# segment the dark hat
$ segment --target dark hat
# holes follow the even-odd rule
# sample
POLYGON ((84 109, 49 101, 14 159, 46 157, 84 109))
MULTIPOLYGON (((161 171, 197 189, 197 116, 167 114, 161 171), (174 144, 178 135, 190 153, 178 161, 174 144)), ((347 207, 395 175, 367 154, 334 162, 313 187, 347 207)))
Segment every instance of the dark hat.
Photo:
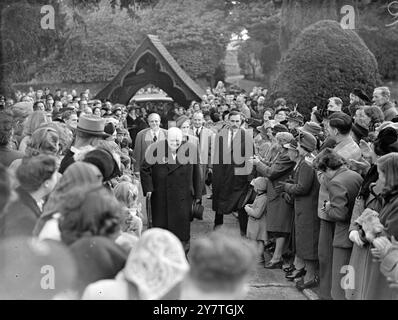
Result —
POLYGON ((280 106, 275 109, 275 113, 278 113, 280 111, 291 112, 291 110, 286 106, 280 106))
POLYGON ((299 131, 304 131, 309 133, 316 137, 317 136, 321 133, 322 129, 320 125, 315 122, 306 122, 303 127, 297 129, 301 130, 299 131))
POLYGON ((352 91, 352 95, 353 94, 358 97, 362 100, 367 103, 370 103, 371 101, 369 97, 368 97, 364 91, 358 88, 356 88, 352 91))
POLYGON ((111 122, 109 122, 105 125, 104 129, 105 133, 109 134, 110 136, 114 133, 116 129, 115 125, 111 122))
POLYGON ((280 132, 289 132, 288 128, 285 125, 281 124, 275 124, 273 128, 272 129, 273 133, 276 134, 280 132))
POLYGON ((374 142, 374 150, 377 155, 381 156, 387 154, 391 152, 398 152, 398 135, 397 131, 393 128, 391 127, 387 127, 379 132, 378 136, 374 142))
POLYGON ((352 130, 353 132, 356 136, 360 140, 365 137, 367 137, 369 133, 368 129, 367 129, 356 123, 355 122, 352 126, 352 130))
POLYGON ((91 151, 86 154, 83 161, 95 165, 99 169, 105 179, 102 180, 106 181, 110 180, 115 175, 115 171, 117 171, 118 167, 111 153, 105 149, 99 148, 91 151))
POLYGON ((304 149, 309 152, 313 152, 316 148, 317 144, 317 141, 315 137, 311 134, 307 132, 303 131, 299 134, 298 142, 301 148, 302 147, 304 149))
POLYGON ((105 120, 101 118, 91 115, 82 114, 79 118, 79 120, 77 126, 77 131, 93 135, 94 136, 108 137, 109 136, 105 131, 104 133, 105 124, 105 120))
POLYGON ((332 127, 336 128, 343 134, 348 134, 352 127, 352 119, 350 116, 343 112, 335 112, 329 116, 329 125, 332 127))
POLYGON ((287 116, 287 119, 291 121, 295 121, 301 124, 305 123, 304 122, 304 119, 303 114, 302 116, 299 112, 295 111, 290 112, 287 116))
POLYGON ((199 220, 203 220, 203 216, 204 208, 200 203, 196 203, 195 200, 192 204, 191 212, 190 213, 190 218, 192 222, 194 219, 195 218, 199 220))

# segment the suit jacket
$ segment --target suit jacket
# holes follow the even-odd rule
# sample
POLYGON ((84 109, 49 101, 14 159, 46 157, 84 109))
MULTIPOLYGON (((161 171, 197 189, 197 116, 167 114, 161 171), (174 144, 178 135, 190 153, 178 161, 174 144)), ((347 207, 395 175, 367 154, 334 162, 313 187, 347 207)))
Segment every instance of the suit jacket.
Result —
POLYGON ((352 248, 352 243, 349 239, 349 229, 351 217, 356 198, 359 192, 363 179, 359 174, 346 168, 340 168, 329 182, 328 188, 330 203, 330 208, 326 213, 330 220, 335 222, 335 230, 333 242, 333 247, 346 248, 352 248))
MULTIPOLYGON (((145 153, 149 145, 153 143, 153 139, 150 130, 152 129, 148 128, 147 128, 142 130, 137 134, 135 142, 135 147, 133 153, 133 158, 134 158, 136 162, 134 165, 134 172, 139 172, 141 166, 144 161, 145 157, 145 153)), ((161 140, 165 140, 167 137, 167 130, 160 128, 159 138, 159 142, 161 140)))
POLYGON ((223 214, 228 214, 241 208, 244 199, 247 193, 249 185, 249 176, 252 170, 245 160, 254 154, 254 145, 252 136, 248 134, 242 129, 238 130, 230 146, 228 146, 225 140, 228 138, 228 129, 224 128, 219 132, 215 138, 215 145, 213 163, 213 210, 223 214), (236 152, 240 147, 241 154, 236 152), (233 151, 235 156, 231 155, 233 151))
POLYGON ((36 202, 27 191, 20 187, 17 187, 16 191, 18 195, 18 199, 9 205, 9 206, 3 214, 0 220, 0 238, 12 237, 19 236, 32 236, 33 230, 37 221, 41 214, 41 211, 36 202))
MULTIPOLYGON (((205 164, 206 168, 211 168, 212 166, 212 160, 214 152, 214 147, 216 134, 211 130, 207 128, 203 127, 202 127, 200 132, 199 139, 199 146, 200 158, 201 164, 205 164)), ((196 133, 196 128, 192 128, 189 133, 197 138, 196 133)))

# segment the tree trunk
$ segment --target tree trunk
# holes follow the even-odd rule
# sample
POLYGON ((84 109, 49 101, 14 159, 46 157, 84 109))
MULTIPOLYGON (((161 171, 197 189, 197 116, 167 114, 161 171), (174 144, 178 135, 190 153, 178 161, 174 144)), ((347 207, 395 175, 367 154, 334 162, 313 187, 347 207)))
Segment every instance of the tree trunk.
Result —
POLYGON ((302 30, 308 26, 320 20, 334 20, 339 21, 342 16, 340 13, 341 8, 345 5, 353 5, 355 9, 357 0, 283 0, 281 11, 280 50, 282 55, 286 53, 289 47, 302 30))

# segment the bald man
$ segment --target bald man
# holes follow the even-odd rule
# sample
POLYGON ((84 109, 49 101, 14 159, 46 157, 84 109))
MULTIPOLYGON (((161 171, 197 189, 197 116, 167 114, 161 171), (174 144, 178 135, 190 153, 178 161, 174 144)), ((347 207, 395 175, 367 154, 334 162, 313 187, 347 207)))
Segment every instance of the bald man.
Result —
POLYGON ((190 214, 193 202, 200 202, 201 196, 201 171, 198 159, 199 160, 198 147, 190 142, 182 143, 183 135, 180 129, 173 127, 168 130, 167 135, 167 140, 159 140, 149 147, 148 151, 140 170, 141 179, 141 183, 144 195, 151 198, 152 217, 153 227, 157 227, 167 229, 176 235, 182 242, 187 253, 189 249, 190 237, 190 214))
POLYGON ((151 144, 161 140, 165 140, 167 136, 167 131, 161 128, 160 127, 161 118, 158 113, 153 113, 148 116, 148 120, 149 128, 144 129, 139 132, 136 137, 135 142, 135 147, 133 153, 133 158, 135 159, 134 170, 135 175, 138 176, 140 171, 140 167, 143 162, 145 157, 145 153, 147 149, 151 144))

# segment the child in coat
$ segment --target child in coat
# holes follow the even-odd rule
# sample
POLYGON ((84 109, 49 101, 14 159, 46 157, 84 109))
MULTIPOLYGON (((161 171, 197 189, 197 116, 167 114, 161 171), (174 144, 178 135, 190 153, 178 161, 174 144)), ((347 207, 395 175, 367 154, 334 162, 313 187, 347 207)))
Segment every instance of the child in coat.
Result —
POLYGON ((246 204, 245 209, 248 215, 247 236, 249 239, 257 242, 258 249, 260 253, 260 262, 264 262, 264 245, 268 240, 266 224, 266 208, 267 196, 266 194, 267 178, 263 177, 258 177, 251 182, 257 195, 253 203, 254 204, 246 204))

